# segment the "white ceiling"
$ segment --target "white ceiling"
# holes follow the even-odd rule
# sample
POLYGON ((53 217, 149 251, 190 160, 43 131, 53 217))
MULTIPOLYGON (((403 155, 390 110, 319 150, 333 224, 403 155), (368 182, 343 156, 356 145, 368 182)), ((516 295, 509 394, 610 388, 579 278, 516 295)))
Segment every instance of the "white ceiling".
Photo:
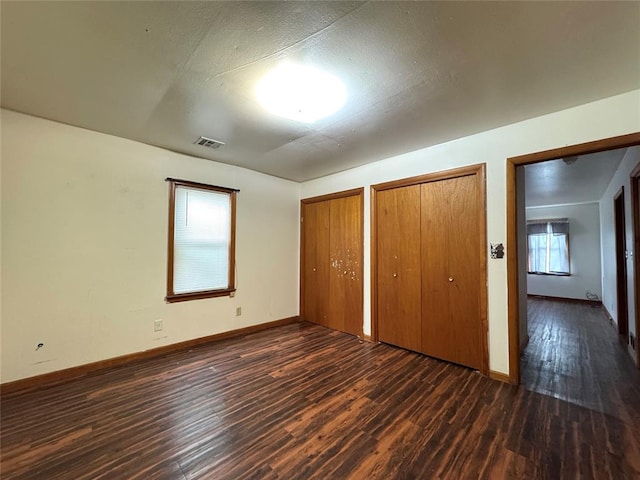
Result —
POLYGON ((398 154, 640 88, 640 2, 13 2, 1 1, 1 99, 2 107, 298 181, 311 179, 398 154), (284 59, 320 67, 344 80, 349 96, 345 107, 334 116, 309 126, 278 118, 261 110, 254 97, 254 87, 259 78, 284 59), (227 143, 216 151, 192 144, 201 134, 227 143))
POLYGON ((525 203, 527 207, 589 202, 595 202, 600 200, 622 160, 627 149, 620 149, 573 157, 567 160, 576 162, 568 164, 562 159, 553 160, 525 166, 525 203))

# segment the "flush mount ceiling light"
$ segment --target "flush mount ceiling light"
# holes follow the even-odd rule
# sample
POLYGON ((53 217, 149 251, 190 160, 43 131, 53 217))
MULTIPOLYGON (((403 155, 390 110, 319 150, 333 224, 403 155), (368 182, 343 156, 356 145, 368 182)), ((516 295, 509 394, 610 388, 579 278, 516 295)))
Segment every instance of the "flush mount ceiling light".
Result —
POLYGON ((290 64, 283 64, 263 77, 257 85, 256 92, 258 100, 263 107, 273 114, 286 118, 309 124, 326 117, 338 111, 345 103, 347 94, 344 86, 338 78, 314 67, 290 64))

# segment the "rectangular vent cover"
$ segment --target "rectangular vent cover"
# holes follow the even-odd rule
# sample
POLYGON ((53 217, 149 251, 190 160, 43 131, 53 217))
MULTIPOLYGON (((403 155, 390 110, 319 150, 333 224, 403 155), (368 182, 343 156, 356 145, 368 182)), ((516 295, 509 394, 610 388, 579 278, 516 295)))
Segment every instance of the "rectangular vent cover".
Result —
POLYGON ((221 146, 225 145, 225 143, 209 138, 201 136, 195 143, 196 144, 203 146, 208 148, 217 149, 221 146))

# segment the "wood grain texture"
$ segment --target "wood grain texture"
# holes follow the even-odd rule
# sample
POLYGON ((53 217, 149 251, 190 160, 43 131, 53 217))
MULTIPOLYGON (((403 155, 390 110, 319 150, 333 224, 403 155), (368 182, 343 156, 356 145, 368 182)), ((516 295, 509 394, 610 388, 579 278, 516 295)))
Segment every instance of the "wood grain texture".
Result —
POLYGON ((381 184, 372 191, 375 201, 373 263, 373 293, 375 301, 372 315, 378 340, 474 368, 488 376, 488 342, 486 272, 486 209, 484 164, 467 167, 381 184))
POLYGON ((377 315, 378 337, 380 341, 415 351, 422 351, 421 332, 421 273, 420 269, 421 259, 420 224, 420 185, 415 185, 377 192, 376 197, 376 259, 377 315))
POLYGON ((302 238, 303 242, 303 262, 301 266, 303 291, 302 315, 304 320, 328 326, 329 303, 328 292, 330 270, 328 261, 329 255, 330 209, 328 201, 303 204, 302 238))
POLYGON ((475 174, 427 183, 421 185, 422 211, 422 307, 423 311, 422 332, 422 351, 426 354, 483 371, 483 340, 487 338, 484 330, 481 299, 483 279, 481 267, 481 257, 484 250, 479 222, 484 219, 484 205, 480 200, 475 174))
POLYGON ((362 195, 354 195, 346 197, 334 199, 329 202, 330 212, 329 269, 329 327, 361 337, 363 333, 363 279, 362 270, 363 266, 362 195))
POLYGON ((468 369, 383 344, 358 341, 355 337, 308 323, 288 325, 117 368, 62 385, 2 398, 1 467, 3 480, 28 479, 182 479, 206 480, 249 479, 436 479, 634 479, 640 477, 640 374, 622 351, 600 310, 582 305, 533 300, 531 341, 523 360, 523 386, 517 387, 489 379, 468 369))
POLYGON ((305 320, 358 336, 363 335, 363 188, 302 200, 301 304, 302 316, 305 320))

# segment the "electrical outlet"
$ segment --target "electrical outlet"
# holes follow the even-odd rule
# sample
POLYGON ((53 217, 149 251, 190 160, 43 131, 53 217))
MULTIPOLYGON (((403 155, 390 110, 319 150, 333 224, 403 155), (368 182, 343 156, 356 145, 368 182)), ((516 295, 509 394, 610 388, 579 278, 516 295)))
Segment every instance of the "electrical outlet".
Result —
POLYGON ((241 316, 242 314, 242 308, 240 307, 236 307, 236 316, 241 316))
POLYGON ((159 332, 163 330, 163 321, 162 319, 158 319, 154 321, 154 332, 159 332))

